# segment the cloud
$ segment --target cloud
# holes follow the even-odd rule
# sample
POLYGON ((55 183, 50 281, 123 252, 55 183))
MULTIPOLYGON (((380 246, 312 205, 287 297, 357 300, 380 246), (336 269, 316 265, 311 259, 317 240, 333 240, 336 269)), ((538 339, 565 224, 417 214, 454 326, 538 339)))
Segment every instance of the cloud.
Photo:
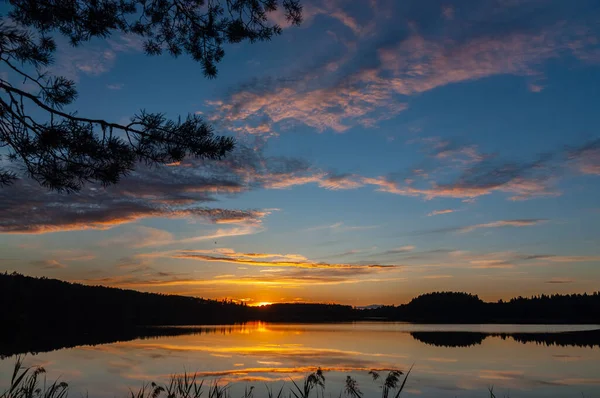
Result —
POLYGON ((57 269, 63 269, 68 268, 67 263, 80 262, 87 262, 95 259, 96 255, 90 251, 78 249, 57 249, 44 251, 39 248, 37 248, 35 252, 40 254, 44 258, 40 260, 31 261, 30 264, 35 267, 46 270, 57 269))
POLYGON ((305 230, 307 231, 328 230, 335 232, 342 232, 355 231, 375 229, 380 227, 376 225, 366 226, 355 226, 347 225, 343 222, 338 222, 333 224, 312 227, 305 230))
MULTIPOLYGON (((138 289, 142 288, 155 290, 160 288, 207 287, 229 286, 276 287, 296 288, 308 286, 322 286, 364 283, 395 282, 405 281, 405 278, 385 276, 386 277, 373 277, 380 273, 393 270, 393 268, 367 267, 354 267, 352 268, 333 268, 291 269, 286 272, 266 273, 256 276, 248 275, 208 279, 197 279, 182 277, 164 277, 160 275, 153 276, 121 276, 79 280, 78 282, 94 285, 99 284, 123 288, 138 289)), ((188 292, 185 294, 201 294, 201 292, 188 292)))
POLYGON ((500 228, 509 227, 524 227, 535 226, 549 221, 545 219, 515 219, 513 220, 502 220, 479 224, 456 227, 450 227, 438 229, 414 232, 410 235, 421 235, 441 233, 468 233, 480 229, 500 228))
MULTIPOLYGON (((241 252, 237 252, 233 249, 229 248, 217 248, 213 249, 209 249, 185 250, 184 252, 188 254, 213 255, 236 259, 236 258, 253 260, 260 259, 274 259, 279 261, 283 260, 296 261, 302 262, 303 261, 309 261, 305 256, 298 254, 263 253, 259 252, 251 252, 247 253, 241 252)), ((169 257, 179 252, 159 252, 155 255, 165 256, 169 257)), ((153 254, 145 254, 144 255, 150 256, 153 254)))
POLYGON ((451 20, 454 19, 454 8, 451 6, 446 6, 442 8, 442 13, 443 17, 447 20, 451 20))
POLYGON ((461 192, 469 193, 470 198, 487 194, 494 191, 507 192, 513 195, 511 200, 520 200, 544 196, 555 196, 559 194, 551 185, 556 168, 556 163, 560 161, 560 153, 541 154, 534 161, 520 162, 508 162, 498 159, 489 159, 478 163, 464 170, 455 182, 446 184, 440 184, 435 188, 440 192, 447 192, 460 195, 461 192))
MULTIPOLYGON (((91 229, 106 229, 152 217, 178 218, 189 217, 217 224, 238 224, 237 229, 221 229, 203 237, 197 237, 195 241, 260 232, 261 220, 271 212, 267 210, 240 210, 209 207, 204 205, 215 201, 219 195, 232 195, 259 188, 278 189, 312 183, 327 189, 354 189, 372 185, 379 191, 400 195, 428 199, 440 197, 461 198, 473 198, 495 192, 511 192, 513 200, 559 194, 547 185, 551 180, 548 174, 557 167, 552 164, 560 155, 545 156, 535 161, 523 164, 482 161, 465 169, 455 182, 443 184, 432 182, 429 187, 417 186, 412 182, 403 184, 384 177, 365 177, 357 175, 327 173, 313 168, 305 162, 298 159, 263 156, 261 152, 241 145, 236 153, 221 162, 187 160, 179 164, 155 168, 151 170, 141 167, 117 185, 106 189, 88 184, 79 194, 67 195, 47 192, 31 181, 23 180, 0 191, 0 233, 37 233, 91 229)), ((335 224, 331 228, 338 231, 356 230, 376 227, 335 224)), ((593 147, 593 143, 577 151, 568 152, 573 159, 579 159, 593 147)))
POLYGON ((306 260, 306 257, 298 254, 285 254, 263 253, 236 253, 232 251, 232 254, 240 257, 259 258, 283 258, 297 260, 306 260))
MULTIPOLYGON (((585 62, 596 62, 600 53, 598 42, 591 31, 596 32, 597 10, 591 9, 582 19, 565 22, 563 8, 549 5, 543 16, 531 11, 528 6, 506 7, 498 4, 480 3, 464 9, 460 3, 432 6, 427 9, 411 2, 375 6, 367 11, 354 4, 341 6, 335 1, 327 1, 315 7, 315 14, 325 14, 340 21, 354 33, 351 40, 340 40, 338 33, 333 34, 330 59, 319 65, 290 73, 290 77, 271 78, 251 81, 236 88, 224 99, 206 104, 212 108, 213 118, 232 130, 272 135, 273 130, 281 131, 291 126, 305 125, 319 132, 327 130, 340 133, 356 126, 372 127, 382 121, 396 116, 408 107, 409 97, 451 84, 472 81, 499 75, 515 75, 538 81, 543 77, 543 65, 550 60, 569 57, 585 62), (388 18, 400 14, 402 18, 388 18)), ((471 150, 462 154, 466 160, 476 154, 471 150)), ((539 84, 530 86, 535 92, 542 88, 539 84)))
POLYGON ((533 259, 542 260, 546 260, 552 262, 562 263, 577 262, 595 262, 600 261, 600 256, 584 256, 582 255, 578 256, 544 255, 538 255, 533 259))
POLYGON ((51 65, 50 70, 53 74, 66 77, 75 81, 78 81, 81 74, 96 76, 106 73, 113 67, 116 59, 116 54, 112 49, 98 47, 94 48, 82 47, 72 47, 65 43, 59 43, 56 65, 51 65))
POLYGON ((377 263, 342 263, 314 262, 299 254, 261 253, 257 252, 245 253, 226 248, 219 248, 210 250, 190 250, 141 253, 122 260, 118 267, 128 271, 127 275, 85 279, 79 282, 90 284, 101 284, 126 288, 159 290, 163 288, 178 289, 187 288, 186 294, 201 294, 201 292, 191 292, 188 288, 211 288, 233 286, 252 286, 297 288, 314 285, 332 285, 397 281, 404 281, 396 273, 402 270, 400 265, 384 265, 377 263), (223 273, 211 278, 196 279, 190 273, 176 274, 156 271, 149 265, 153 258, 180 259, 187 259, 204 262, 214 262, 244 265, 233 272, 223 273), (253 271, 247 272, 248 267, 263 267, 258 274, 253 271))
POLYGON ((489 195, 495 192, 502 192, 511 194, 509 199, 515 201, 543 197, 549 197, 561 195, 552 185, 556 179, 555 175, 562 155, 557 152, 556 154, 542 155, 534 161, 520 163, 486 159, 464 168, 460 167, 456 169, 461 173, 451 182, 440 183, 433 178, 434 171, 427 173, 419 172, 427 177, 422 184, 416 184, 414 179, 409 179, 401 183, 387 177, 363 177, 362 181, 366 185, 375 185, 377 191, 405 196, 422 197, 427 200, 438 198, 473 199, 482 196, 489 195))
POLYGON ((32 260, 31 265, 47 270, 54 269, 63 269, 68 267, 64 264, 56 260, 52 259, 46 259, 48 260, 33 261, 32 260))
POLYGON ((172 242, 174 239, 173 233, 155 228, 143 226, 136 226, 126 231, 128 232, 106 240, 99 243, 100 246, 108 247, 112 247, 116 245, 131 248, 142 248, 167 244, 167 242, 172 242))
MULTIPOLYGON (((393 118, 407 108, 411 96, 451 84, 504 74, 524 76, 529 81, 539 82, 545 61, 567 56, 582 62, 594 62, 598 46, 593 25, 586 25, 598 15, 590 12, 580 20, 562 23, 561 7, 549 6, 543 15, 537 15, 523 5, 511 7, 476 4, 466 9, 450 1, 430 7, 399 3, 357 11, 330 0, 309 7, 309 16, 324 15, 337 20, 349 29, 343 33, 334 33, 332 43, 338 48, 313 68, 306 68, 277 78, 257 79, 232 89, 223 99, 207 103, 206 115, 219 128, 256 135, 275 135, 291 127, 304 126, 319 131, 345 132, 356 126, 374 127, 382 120, 393 118), (405 15, 404 21, 386 20, 385 15, 405 15)), ((398 180, 389 176, 366 176, 320 170, 301 160, 266 156, 256 147, 241 147, 223 162, 192 160, 150 170, 142 167, 115 187, 106 189, 90 186, 79 194, 67 196, 48 193, 24 180, 0 192, 0 233, 36 233, 90 229, 105 229, 151 217, 192 218, 218 224, 242 224, 233 228, 221 228, 205 236, 187 238, 189 242, 258 232, 267 213, 260 209, 230 210, 208 207, 222 195, 235 195, 254 189, 284 189, 311 183, 328 190, 347 190, 369 187, 381 192, 426 199, 449 198, 468 200, 495 193, 505 193, 512 201, 561 195, 555 186, 558 157, 543 157, 527 162, 511 162, 482 153, 477 146, 438 139, 431 140, 430 160, 460 172, 458 176, 440 178, 431 170, 424 170, 417 179, 398 180)), ((113 36, 102 46, 71 49, 61 45, 57 70, 68 75, 98 75, 110 69, 119 53, 142 51, 142 41, 136 36, 113 36)), ((586 146, 570 150, 569 157, 583 174, 599 174, 598 139, 586 146)), ((494 228, 507 225, 479 225, 471 228, 494 228)))
POLYGON ((411 245, 408 245, 404 246, 388 250, 380 254, 383 255, 397 254, 404 253, 408 253, 414 251, 415 247, 416 246, 411 245))
MULTIPOLYGON (((52 73, 60 76, 64 76, 75 81, 79 80, 81 74, 92 76, 96 76, 107 73, 114 67, 118 53, 129 52, 143 52, 143 40, 138 36, 127 34, 121 34, 113 37, 100 44, 87 45, 78 47, 73 47, 63 38, 58 39, 58 43, 57 59, 56 63, 49 68, 52 73)), ((107 87, 110 89, 118 89, 122 88, 123 84, 114 84, 107 87)))
POLYGON ((510 269, 515 268, 515 265, 511 263, 506 260, 496 259, 486 259, 482 260, 473 260, 469 262, 472 264, 471 268, 476 269, 510 269))
MULTIPOLYGON (((533 161, 517 162, 504 161, 496 155, 480 153, 471 145, 462 145, 449 141, 441 141, 436 137, 421 140, 432 147, 428 150, 431 158, 441 163, 432 169, 415 168, 410 172, 411 177, 399 181, 393 176, 386 177, 382 176, 371 177, 354 174, 337 174, 315 169, 304 163, 296 161, 293 168, 282 168, 274 167, 272 172, 261 173, 252 171, 246 171, 246 177, 268 189, 284 189, 307 184, 315 184, 325 189, 338 190, 356 189, 370 186, 374 187, 376 191, 411 197, 421 197, 427 200, 438 198, 451 198, 469 200, 497 192, 510 194, 507 198, 514 201, 557 196, 562 193, 555 188, 555 184, 564 168, 562 163, 567 160, 566 153, 559 150, 553 153, 539 155, 533 161), (451 182, 438 182, 446 177, 451 174, 451 182)), ((575 157, 572 150, 569 156, 575 157)))
POLYGON ((565 385, 570 386, 577 385, 579 386, 584 385, 593 386, 600 385, 600 378, 578 378, 572 377, 574 378, 567 378, 555 380, 554 383, 558 385, 565 385))
POLYGON ((47 256, 57 259, 61 262, 86 261, 92 260, 96 258, 95 254, 87 250, 79 249, 55 249, 47 252, 47 256))
POLYGON ((340 253, 337 253, 325 256, 321 256, 320 258, 322 259, 326 259, 342 257, 350 256, 358 254, 362 252, 362 250, 355 249, 351 249, 340 253))
MULTIPOLYGON (((433 249, 435 250, 417 251, 397 254, 396 260, 401 262, 404 272, 415 273, 425 272, 431 268, 454 268, 458 269, 467 268, 471 269, 510 270, 525 267, 550 267, 559 264, 596 263, 600 262, 600 256, 573 256, 554 254, 535 254, 509 251, 491 252, 482 252, 447 249, 433 249)), ((376 262, 384 258, 385 252, 379 252, 370 256, 366 259, 371 262, 376 262)))
POLYGON ((173 258, 186 259, 190 259, 209 262, 222 262, 236 264, 265 267, 283 267, 306 268, 314 269, 318 268, 327 269, 366 269, 371 268, 375 269, 392 268, 396 268, 396 265, 390 265, 370 264, 364 265, 318 262, 313 262, 298 255, 254 254, 254 258, 246 258, 249 256, 232 252, 221 252, 221 256, 205 254, 206 251, 182 251, 172 256, 173 258), (275 258, 269 261, 258 260, 255 258, 275 258), (297 258, 302 259, 293 261, 289 258, 297 258))
POLYGON ((422 279, 447 279, 455 277, 452 275, 427 275, 422 277, 424 278, 422 279))
MULTIPOLYGON (((332 130, 341 134, 355 125, 371 126, 382 120, 389 119, 406 109, 407 104, 393 101, 392 91, 382 85, 372 85, 356 81, 340 87, 304 89, 300 86, 290 87, 274 85, 270 89, 240 91, 223 101, 209 103, 213 108, 211 120, 229 124, 232 130, 265 133, 269 132, 271 128, 266 129, 265 118, 269 126, 276 123, 301 123, 319 131, 332 130), (255 129, 262 125, 261 130, 255 129)), ((317 86, 316 82, 309 75, 301 85, 317 86)))
POLYGON ((552 278, 552 279, 545 281, 545 283, 550 284, 569 284, 575 282, 571 279, 561 278, 552 278))
POLYGON ((538 93, 544 90, 544 86, 538 84, 530 83, 528 87, 530 91, 534 93, 538 93))
POLYGON ((204 241, 209 240, 214 240, 222 238, 229 237, 242 236, 255 234, 263 231, 265 229, 259 225, 247 225, 245 226, 225 229, 221 228, 207 234, 195 237, 180 239, 171 243, 176 243, 183 244, 204 241))
POLYGON ((355 189, 364 186, 360 179, 360 176, 347 174, 343 174, 341 175, 328 175, 324 178, 318 181, 319 186, 326 189, 333 190, 338 190, 355 189))
POLYGON ((454 209, 442 209, 440 210, 435 210, 429 213, 428 212, 428 216, 432 216, 446 214, 453 213, 457 211, 454 209))
POLYGON ((421 139, 422 142, 430 147, 428 155, 438 160, 445 160, 463 165, 467 165, 480 162, 486 159, 487 156, 481 153, 476 145, 464 145, 457 142, 446 139, 444 140, 438 137, 431 137, 421 139))
POLYGON ((0 233, 40 233, 92 229, 108 229, 118 225, 135 222, 145 218, 190 218, 217 224, 237 224, 241 226, 237 231, 221 229, 213 237, 247 234, 250 229, 258 230, 263 218, 274 210, 259 210, 225 209, 206 205, 215 201, 219 195, 232 195, 262 187, 270 181, 303 172, 306 168, 305 163, 293 159, 279 158, 267 158, 253 149, 240 145, 236 153, 222 161, 207 161, 192 159, 176 165, 148 168, 141 165, 117 185, 106 188, 88 184, 80 192, 70 195, 47 191, 31 180, 23 179, 10 186, 0 190, 0 233))
POLYGON ((522 227, 540 225, 538 224, 544 223, 549 220, 543 219, 517 219, 515 220, 504 220, 481 224, 478 224, 459 228, 458 232, 464 233, 471 232, 477 229, 486 228, 516 227, 522 227))
POLYGON ((124 86, 124 84, 120 83, 116 83, 114 84, 108 84, 107 87, 108 89, 113 90, 121 90, 124 86))
POLYGON ((55 193, 43 193, 43 189, 26 182, 18 182, 15 186, 0 190, 0 202, 2 209, 0 213, 0 233, 16 233, 33 234, 92 229, 109 229, 115 226, 152 217, 178 218, 187 217, 201 219, 214 223, 221 223, 233 221, 250 223, 259 223, 265 212, 253 210, 233 210, 199 207, 195 208, 167 206, 137 199, 129 199, 118 194, 112 194, 108 191, 98 192, 93 188, 87 188, 83 193, 67 196, 55 193))
POLYGON ((578 148, 569 151, 569 159, 574 162, 579 171, 584 174, 600 175, 600 139, 596 139, 585 144, 578 148))

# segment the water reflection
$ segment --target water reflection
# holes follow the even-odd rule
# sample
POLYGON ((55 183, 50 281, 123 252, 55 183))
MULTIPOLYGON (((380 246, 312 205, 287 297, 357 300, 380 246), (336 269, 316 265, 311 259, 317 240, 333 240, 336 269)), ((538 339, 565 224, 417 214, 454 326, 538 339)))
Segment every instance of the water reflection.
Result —
POLYGON ((509 339, 522 343, 533 343, 548 346, 566 346, 589 347, 589 348, 600 347, 600 331, 596 330, 590 331, 580 331, 553 333, 525 333, 521 332, 513 333, 492 333, 470 332, 410 332, 411 336, 417 340, 430 345, 446 347, 468 347, 482 344, 485 339, 491 337, 498 337, 504 340, 509 339))
MULTIPOLYGON (((600 392, 600 379, 594 369, 600 368, 600 337, 597 331, 574 331, 576 327, 528 326, 499 331, 492 326, 452 326, 450 331, 439 325, 382 324, 378 323, 300 325, 253 323, 241 325, 186 328, 160 328, 142 340, 135 335, 127 342, 123 336, 112 336, 116 341, 109 344, 99 338, 79 347, 38 354, 27 358, 28 364, 43 364, 49 372, 49 377, 61 376, 70 381, 74 393, 89 391, 92 396, 125 396, 128 387, 136 387, 145 381, 164 381, 172 372, 195 371, 206 378, 219 378, 224 382, 240 382, 232 387, 243 389, 245 383, 256 385, 259 391, 263 381, 279 383, 302 377, 320 365, 326 372, 328 392, 337 397, 346 374, 355 375, 367 397, 378 394, 377 386, 370 381, 366 372, 371 369, 406 369, 416 363, 408 384, 410 391, 405 396, 446 397, 484 397, 486 388, 492 384, 500 394, 511 390, 511 396, 532 397, 598 396, 600 392)), ((5 375, 12 364, 12 358, 0 362, 0 374, 5 375)), ((62 341, 60 346, 51 349, 71 346, 62 341)), ((2 350, 10 346, 2 341, 2 350)), ((2 376, 0 384, 6 381, 2 376)))

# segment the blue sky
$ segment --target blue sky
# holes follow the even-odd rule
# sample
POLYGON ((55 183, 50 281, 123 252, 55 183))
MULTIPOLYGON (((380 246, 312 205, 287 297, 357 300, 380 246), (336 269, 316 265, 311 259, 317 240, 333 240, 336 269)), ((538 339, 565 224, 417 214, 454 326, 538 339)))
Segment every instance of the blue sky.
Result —
POLYGON ((600 7, 593 1, 510 0, 405 2, 324 0, 305 2, 305 20, 301 27, 285 27, 282 35, 267 43, 228 45, 217 79, 205 80, 198 65, 185 57, 145 57, 138 38, 118 35, 77 48, 60 45, 52 71, 77 80, 80 96, 71 109, 85 115, 123 123, 141 109, 164 112, 171 118, 196 112, 212 122, 218 132, 238 138, 237 150, 222 163, 193 160, 150 170, 141 167, 119 185, 105 189, 88 185, 79 195, 47 193, 26 179, 0 191, 0 259, 3 269, 33 275, 150 291, 261 302, 288 301, 332 301, 356 305, 404 302, 418 294, 434 290, 465 290, 491 300, 538 293, 595 291, 600 280, 600 199, 600 113, 600 7))

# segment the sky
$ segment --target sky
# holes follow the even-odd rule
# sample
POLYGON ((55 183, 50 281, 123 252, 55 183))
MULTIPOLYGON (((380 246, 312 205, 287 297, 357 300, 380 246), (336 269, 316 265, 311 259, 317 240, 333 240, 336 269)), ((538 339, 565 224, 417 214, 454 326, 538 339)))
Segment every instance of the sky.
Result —
POLYGON ((544 293, 595 292, 600 283, 600 90, 600 6, 593 0, 490 0, 480 1, 304 0, 304 24, 290 28, 280 13, 271 14, 272 20, 283 24, 283 34, 266 43, 228 45, 216 79, 204 79, 199 65, 187 57, 145 56, 139 38, 118 34, 74 48, 61 41, 51 71, 76 80, 80 97, 68 110, 90 117, 124 123, 142 109, 174 117, 197 114, 210 121, 219 134, 236 136, 237 149, 223 161, 211 162, 194 159, 155 168, 140 167, 116 186, 105 188, 89 185, 77 194, 50 193, 25 178, 0 191, 0 270, 145 291, 242 301, 252 305, 269 302, 335 302, 352 305, 399 304, 425 292, 446 290, 471 292, 488 301, 544 293))

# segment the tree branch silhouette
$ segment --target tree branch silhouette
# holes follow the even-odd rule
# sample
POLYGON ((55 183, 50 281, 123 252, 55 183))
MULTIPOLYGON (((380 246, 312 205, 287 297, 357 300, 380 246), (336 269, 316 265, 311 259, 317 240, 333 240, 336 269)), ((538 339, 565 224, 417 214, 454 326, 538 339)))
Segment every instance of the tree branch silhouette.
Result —
POLYGON ((67 112, 62 109, 76 100, 78 94, 73 81, 61 76, 52 76, 43 70, 52 64, 56 45, 50 34, 57 32, 67 37, 73 46, 79 46, 94 38, 107 38, 116 32, 141 37, 147 55, 158 55, 166 51, 174 57, 185 53, 200 64, 205 78, 217 77, 217 65, 225 54, 223 45, 229 43, 265 41, 282 32, 281 27, 269 21, 268 15, 282 7, 289 22, 298 25, 302 20, 302 6, 295 0, 8 0, 13 7, 8 16, 16 25, 3 21, 0 25, 0 63, 11 73, 29 83, 33 90, 17 88, 4 75, 0 79, 0 148, 8 148, 7 156, 0 153, 0 186, 9 184, 17 178, 17 174, 1 162, 3 158, 22 166, 28 176, 50 190, 73 192, 80 190, 87 182, 109 185, 117 183, 140 163, 151 165, 178 162, 189 156, 210 159, 221 159, 233 150, 235 143, 232 137, 216 136, 211 126, 197 115, 188 115, 185 119, 169 120, 164 114, 141 111, 127 125, 80 116, 75 112, 67 112))

